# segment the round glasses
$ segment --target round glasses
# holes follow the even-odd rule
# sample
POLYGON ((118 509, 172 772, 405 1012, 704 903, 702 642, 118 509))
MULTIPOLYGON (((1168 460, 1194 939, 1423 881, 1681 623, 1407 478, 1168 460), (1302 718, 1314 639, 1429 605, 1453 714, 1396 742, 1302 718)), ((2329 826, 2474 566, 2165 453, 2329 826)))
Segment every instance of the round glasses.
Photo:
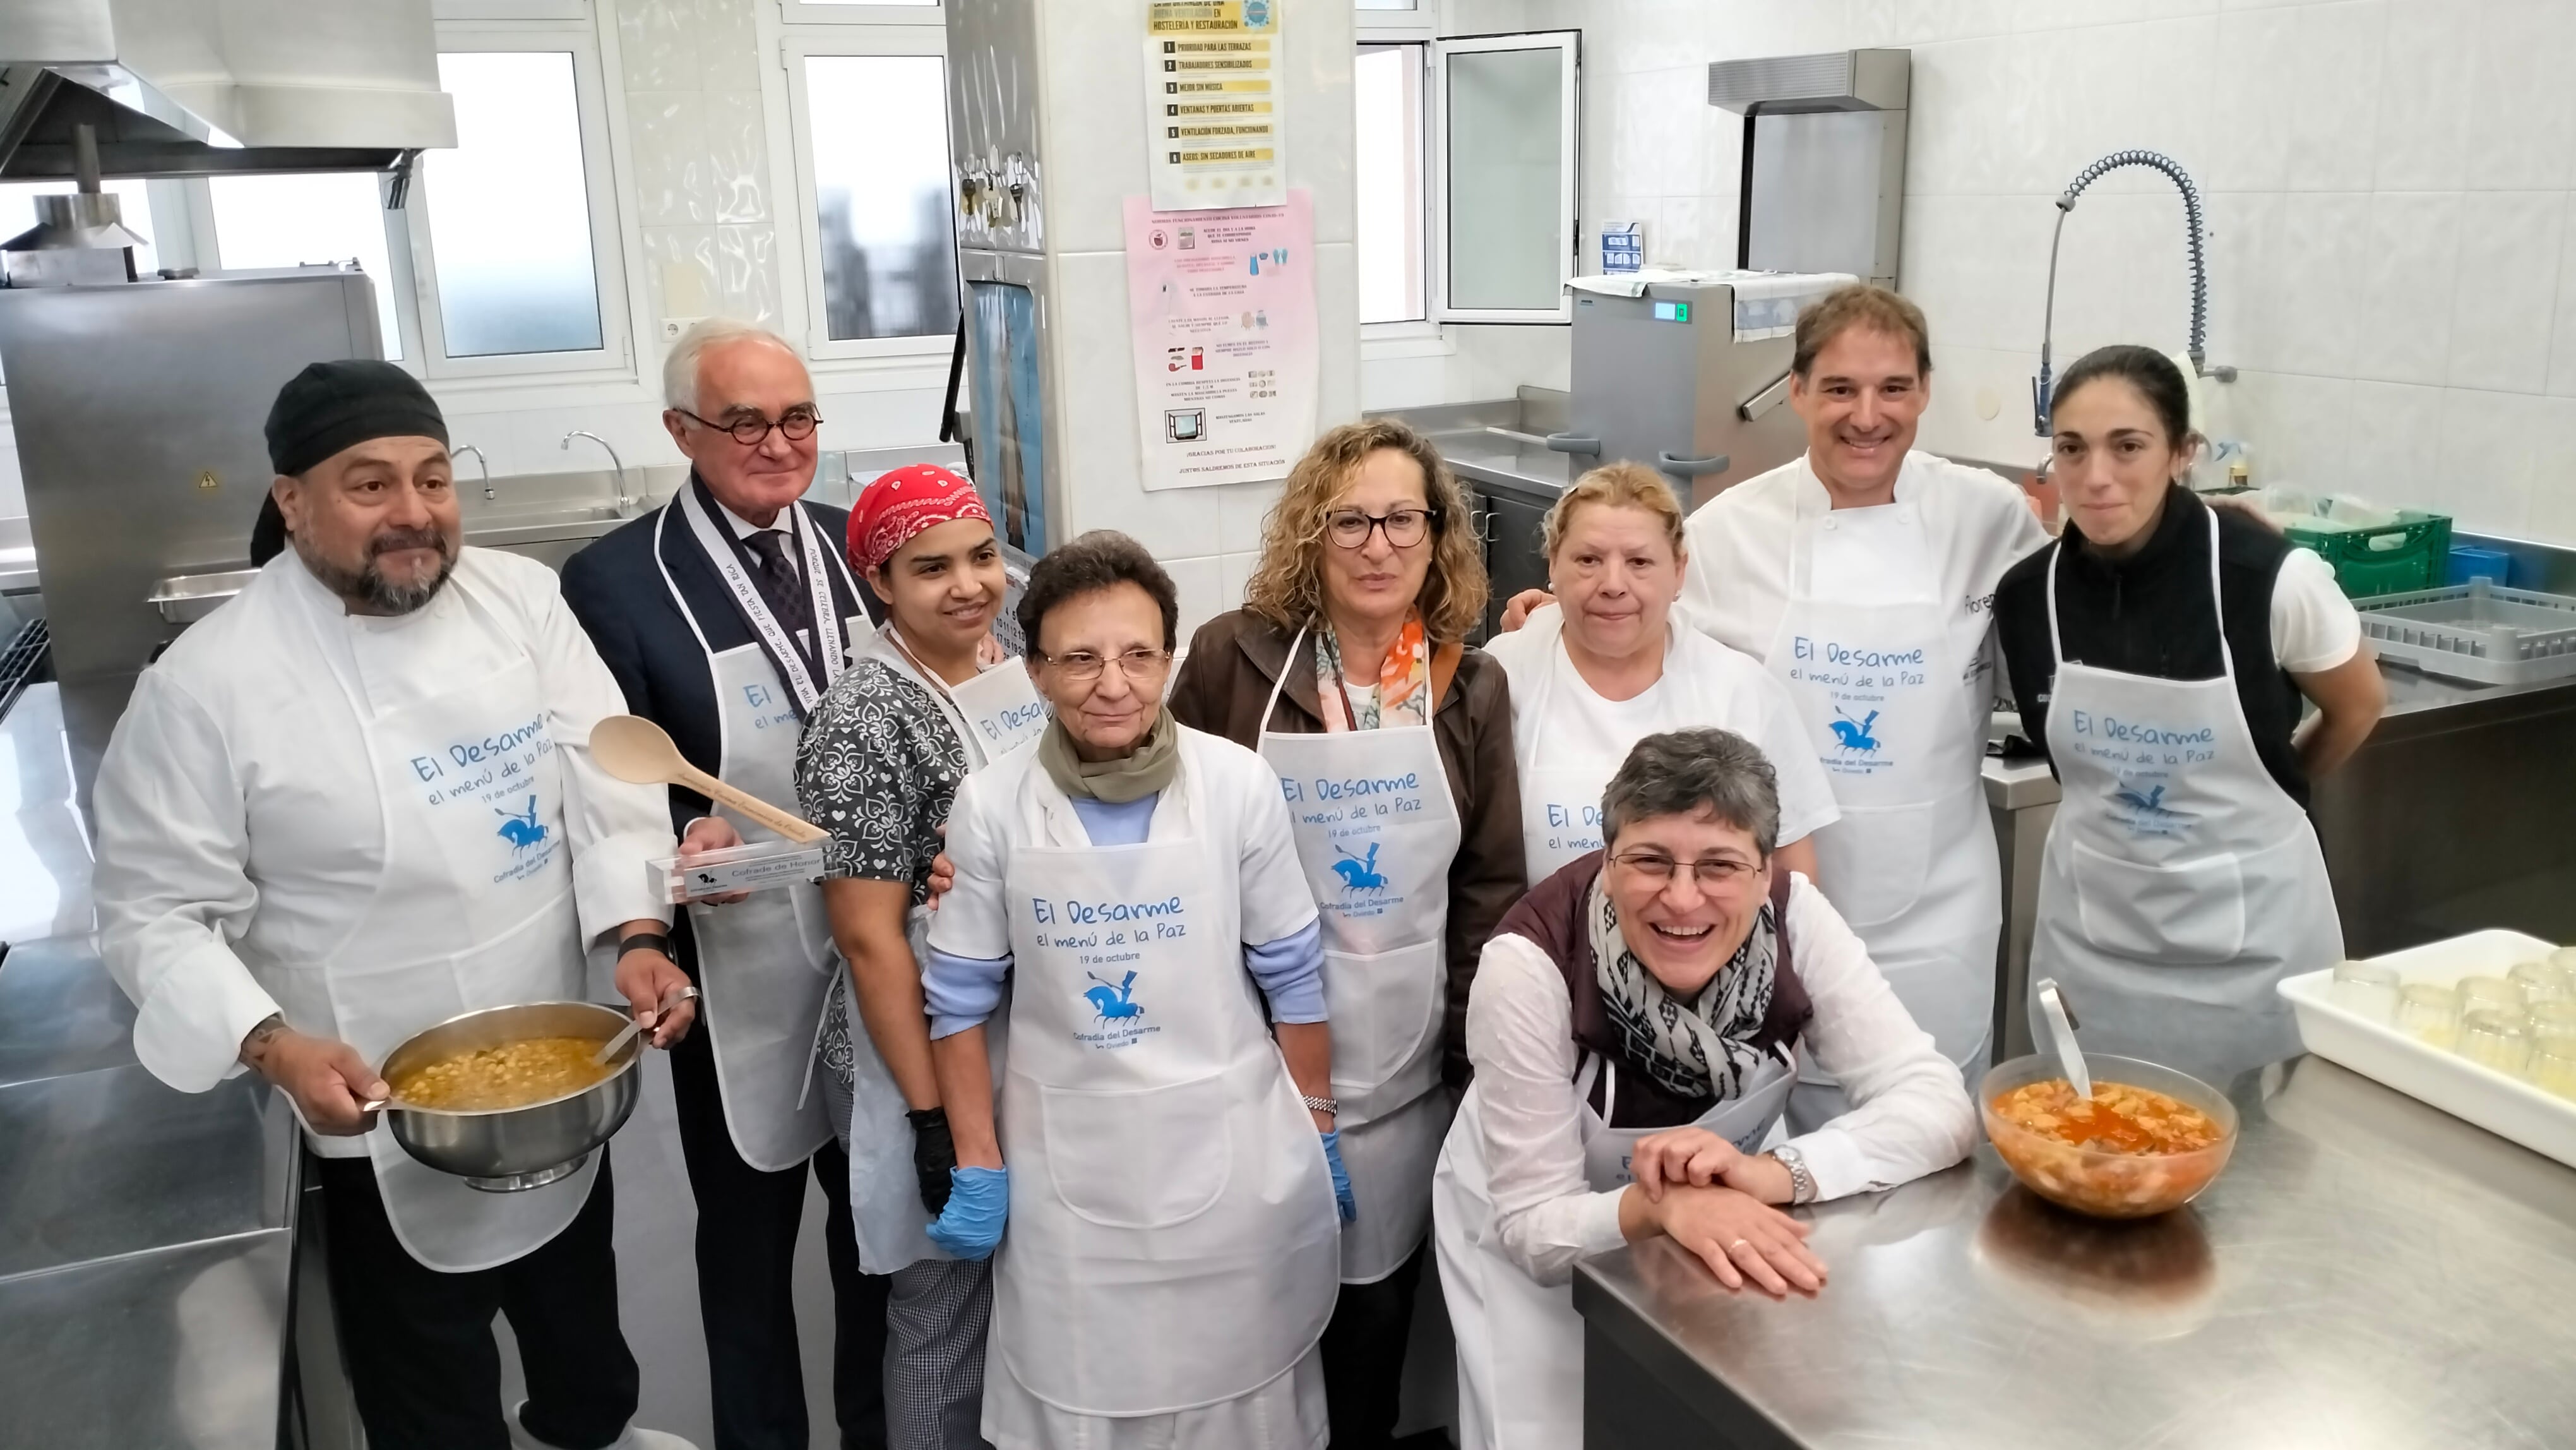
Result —
POLYGON ((774 422, 754 414, 738 417, 729 423, 714 422, 684 409, 672 410, 703 427, 726 432, 738 443, 747 447, 761 445, 773 428, 790 441, 801 441, 812 436, 821 420, 819 413, 807 408, 793 408, 774 422))
POLYGON ((1426 509, 1400 508, 1381 516, 1372 516, 1355 509, 1334 510, 1326 516, 1326 535, 1336 546, 1346 549, 1358 549, 1365 546, 1373 532, 1382 528, 1391 547, 1406 548, 1420 544, 1429 532, 1431 515, 1426 509))
POLYGON ((1647 880, 1659 883, 1668 882, 1677 874, 1686 873, 1705 890, 1732 887, 1750 879, 1759 870, 1755 865, 1733 858, 1711 857, 1687 863, 1657 851, 1639 851, 1607 857, 1609 861, 1622 866, 1647 880))
POLYGON ((1075 683, 1088 683, 1099 680, 1113 661, 1124 678, 1130 681, 1150 680, 1167 666, 1171 658, 1169 651, 1139 647, 1110 657, 1087 651, 1070 651, 1056 656, 1033 652, 1041 662, 1075 683))

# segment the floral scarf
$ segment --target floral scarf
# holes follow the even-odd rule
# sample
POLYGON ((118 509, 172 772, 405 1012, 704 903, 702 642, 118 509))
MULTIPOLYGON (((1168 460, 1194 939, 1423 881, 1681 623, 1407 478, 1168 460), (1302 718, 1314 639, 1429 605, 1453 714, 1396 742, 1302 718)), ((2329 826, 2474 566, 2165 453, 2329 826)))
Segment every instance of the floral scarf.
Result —
POLYGON ((1429 720, 1430 649, 1418 614, 1410 614, 1395 643, 1379 667, 1376 687, 1353 696, 1346 683, 1344 658, 1336 634, 1328 622, 1317 625, 1315 659, 1322 718, 1327 733, 1423 725, 1429 720))
POLYGON ((1751 1041, 1768 1015, 1773 989, 1778 930, 1771 902, 1764 898, 1745 941, 1691 1003, 1676 1001, 1631 952, 1620 929, 1617 910, 1601 878, 1596 878, 1587 896, 1586 917, 1606 1014, 1621 1040, 1624 1057, 1660 1087, 1683 1098, 1736 1099, 1767 1055, 1751 1041))

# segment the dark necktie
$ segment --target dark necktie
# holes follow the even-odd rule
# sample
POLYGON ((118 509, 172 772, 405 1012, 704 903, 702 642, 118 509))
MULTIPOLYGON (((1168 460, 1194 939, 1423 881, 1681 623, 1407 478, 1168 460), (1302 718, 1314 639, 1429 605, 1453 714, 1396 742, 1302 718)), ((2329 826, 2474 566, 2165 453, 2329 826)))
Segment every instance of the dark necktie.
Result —
POLYGON ((752 572, 755 586, 779 624, 792 635, 812 628, 811 605, 797 567, 787 553, 787 534, 774 528, 752 532, 743 540, 758 563, 752 572))

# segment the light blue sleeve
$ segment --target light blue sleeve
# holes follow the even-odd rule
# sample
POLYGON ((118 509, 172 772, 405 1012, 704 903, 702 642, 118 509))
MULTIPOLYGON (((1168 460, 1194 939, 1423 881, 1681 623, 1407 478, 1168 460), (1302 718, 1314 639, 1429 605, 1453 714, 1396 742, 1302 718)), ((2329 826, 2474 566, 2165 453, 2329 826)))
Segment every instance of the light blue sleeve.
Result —
POLYGON ((1009 954, 995 960, 953 956, 932 947, 923 971, 925 1009, 931 1018, 930 1037, 936 1040, 982 1025, 998 1008, 1005 979, 1013 961, 1009 954))
POLYGON ((1274 1022, 1296 1024, 1324 1022, 1328 1017, 1323 987, 1323 955, 1319 918, 1297 932, 1262 945, 1245 945, 1245 961, 1268 1000, 1274 1022))

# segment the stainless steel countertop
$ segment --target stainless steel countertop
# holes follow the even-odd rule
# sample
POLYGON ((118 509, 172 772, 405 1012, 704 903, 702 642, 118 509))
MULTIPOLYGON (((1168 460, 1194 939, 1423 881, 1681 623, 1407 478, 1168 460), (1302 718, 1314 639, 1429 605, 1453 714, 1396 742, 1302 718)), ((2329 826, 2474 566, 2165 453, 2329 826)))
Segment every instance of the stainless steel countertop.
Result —
POLYGON ((1701 1372, 1661 1381, 1715 1423, 1744 1425, 1742 1443, 1807 1447, 2264 1447, 2531 1447, 2576 1444, 2576 1172, 2318 1058, 2240 1079, 2244 1135, 2225 1174, 2192 1207, 2143 1224, 2102 1224, 2058 1212, 2018 1186, 1985 1145, 1968 1164, 1890 1192, 1808 1209, 1830 1283, 1814 1300, 1729 1294, 1670 1240, 1653 1240, 1579 1265, 1574 1300, 1591 1323, 1652 1363, 1677 1351, 1701 1372))
POLYGON ((283 1098, 246 1076, 199 1095, 167 1089, 136 1063, 130 1040, 134 1010, 100 965, 92 934, 89 844, 74 809, 56 686, 37 684, 0 723, 0 938, 15 942, 0 966, 0 1445, 187 1445, 199 1450, 270 1450, 277 1442, 285 1358, 296 1137, 283 1098))

